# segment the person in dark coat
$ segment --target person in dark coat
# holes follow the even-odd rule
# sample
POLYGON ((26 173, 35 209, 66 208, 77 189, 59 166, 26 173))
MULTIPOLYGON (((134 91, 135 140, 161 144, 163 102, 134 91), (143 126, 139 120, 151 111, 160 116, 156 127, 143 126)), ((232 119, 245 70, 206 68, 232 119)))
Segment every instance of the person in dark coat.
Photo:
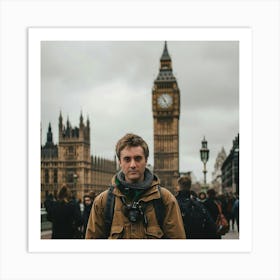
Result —
POLYGON ((205 203, 205 201, 207 197, 206 198, 206 193, 204 192, 200 192, 198 195, 198 200, 203 203, 204 201, 205 203))
POLYGON ((231 224, 232 230, 234 230, 235 217, 234 217, 232 209, 233 205, 234 205, 235 199, 232 193, 227 193, 225 199, 225 207, 224 214, 226 218, 227 219, 229 224, 231 224))
POLYGON ((80 209, 78 204, 71 200, 71 192, 69 188, 64 185, 60 190, 58 194, 58 200, 56 201, 47 202, 44 204, 48 205, 47 210, 48 215, 47 216, 48 220, 52 222, 52 239, 74 239, 76 233, 77 227, 81 226, 82 220, 80 209))
MULTIPOLYGON (((208 189, 207 192, 207 198, 204 203, 203 203, 208 210, 213 220, 216 221, 219 214, 219 210, 217 204, 215 203, 220 203, 216 198, 216 191, 213 189, 208 189)), ((216 233, 214 237, 213 235, 213 239, 221 239, 221 236, 217 234, 216 233)))
POLYGON ((192 182, 190 176, 183 176, 178 179, 178 193, 176 196, 181 212, 185 231, 187 239, 212 239, 216 237, 216 225, 206 207, 199 201, 195 192, 191 190, 191 186, 192 182))
POLYGON ((232 214, 234 218, 235 219, 237 224, 237 229, 239 233, 239 194, 238 196, 237 194, 236 199, 233 205, 232 210, 232 214))
POLYGON ((83 237, 84 239, 85 235, 87 228, 88 221, 90 214, 93 203, 95 196, 94 194, 86 194, 85 196, 84 194, 83 200, 84 208, 82 217, 83 219, 83 237))

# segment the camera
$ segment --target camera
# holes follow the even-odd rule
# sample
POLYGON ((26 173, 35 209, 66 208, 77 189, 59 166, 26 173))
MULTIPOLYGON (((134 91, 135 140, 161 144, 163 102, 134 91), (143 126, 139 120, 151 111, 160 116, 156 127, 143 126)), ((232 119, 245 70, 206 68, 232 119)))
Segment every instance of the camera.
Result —
POLYGON ((146 214, 145 216, 142 206, 138 203, 140 202, 133 202, 132 204, 128 204, 124 203, 124 213, 127 218, 128 216, 128 218, 131 223, 135 223, 142 219, 143 219, 145 225, 146 223, 147 225, 147 221, 146 214))
POLYGON ((127 210, 127 216, 130 222, 134 223, 138 221, 140 214, 141 216, 139 209, 131 208, 127 210))

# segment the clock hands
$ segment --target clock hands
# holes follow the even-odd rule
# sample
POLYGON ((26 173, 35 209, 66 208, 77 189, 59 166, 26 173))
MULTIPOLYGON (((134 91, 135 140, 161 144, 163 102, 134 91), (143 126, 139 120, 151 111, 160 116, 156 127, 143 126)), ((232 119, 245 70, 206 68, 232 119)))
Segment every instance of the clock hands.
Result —
POLYGON ((160 106, 160 107, 164 108, 168 108, 172 103, 172 97, 168 94, 165 93, 161 95, 158 98, 158 103, 160 106))
POLYGON ((164 102, 166 105, 166 106, 170 106, 169 105, 167 101, 163 95, 162 98, 164 102))

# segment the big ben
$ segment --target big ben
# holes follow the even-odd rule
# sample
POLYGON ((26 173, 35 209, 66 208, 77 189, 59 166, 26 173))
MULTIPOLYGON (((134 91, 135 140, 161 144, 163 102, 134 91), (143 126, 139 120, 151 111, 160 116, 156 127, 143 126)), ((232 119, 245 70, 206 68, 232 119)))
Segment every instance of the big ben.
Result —
POLYGON ((160 61, 160 66, 159 73, 154 83, 152 93, 153 122, 154 124, 154 173, 159 176, 162 187, 163 186, 174 192, 174 187, 176 186, 179 175, 179 128, 180 106, 180 91, 178 87, 176 79, 173 74, 172 69, 172 62, 167 48, 167 44, 165 41, 163 52, 160 61))

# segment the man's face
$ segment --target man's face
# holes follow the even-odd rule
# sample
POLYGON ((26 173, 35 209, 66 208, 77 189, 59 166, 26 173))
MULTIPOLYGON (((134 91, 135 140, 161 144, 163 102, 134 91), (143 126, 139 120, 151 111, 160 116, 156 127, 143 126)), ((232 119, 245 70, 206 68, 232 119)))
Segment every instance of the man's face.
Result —
POLYGON ((119 163, 122 170, 125 176, 125 178, 126 182, 131 183, 135 183, 140 182, 144 180, 144 174, 147 161, 145 158, 143 149, 140 145, 136 147, 125 147, 120 153, 120 158, 119 163))

